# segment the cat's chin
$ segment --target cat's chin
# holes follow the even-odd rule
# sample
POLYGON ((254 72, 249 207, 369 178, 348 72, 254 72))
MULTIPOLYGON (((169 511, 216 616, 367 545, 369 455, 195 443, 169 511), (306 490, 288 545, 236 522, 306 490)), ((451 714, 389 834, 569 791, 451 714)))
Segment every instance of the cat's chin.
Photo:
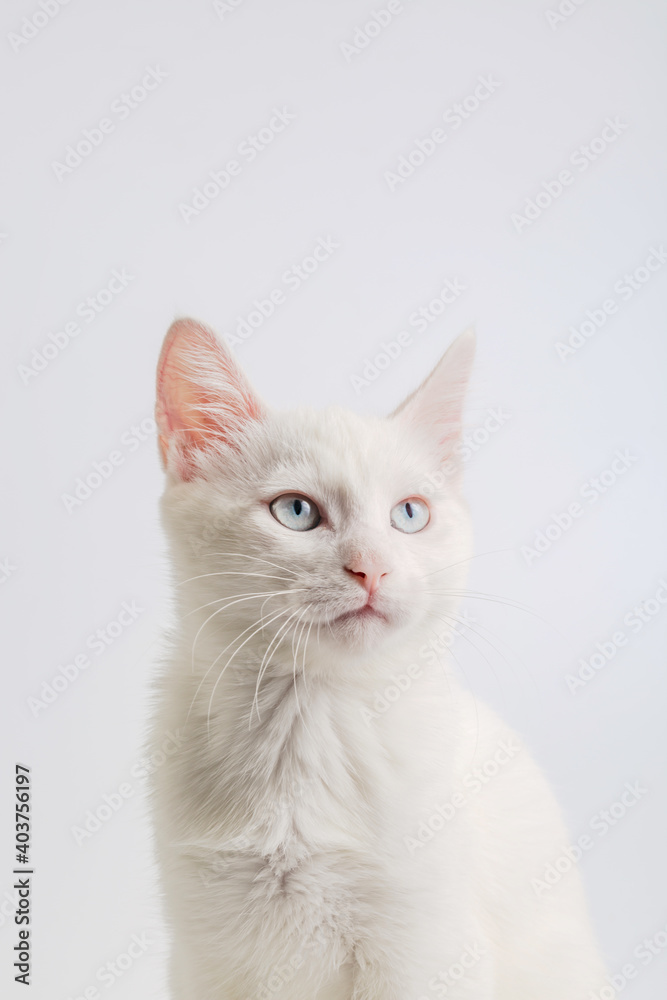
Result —
POLYGON ((327 620, 327 627, 322 634, 329 640, 352 649, 361 650, 369 650, 380 647, 391 638, 399 624, 391 613, 367 603, 361 607, 347 611, 333 618, 327 620))

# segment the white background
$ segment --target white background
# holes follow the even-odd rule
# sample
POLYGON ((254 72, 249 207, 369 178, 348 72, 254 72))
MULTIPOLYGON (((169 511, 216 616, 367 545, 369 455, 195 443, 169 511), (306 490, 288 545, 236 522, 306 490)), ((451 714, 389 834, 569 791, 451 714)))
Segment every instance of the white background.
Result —
POLYGON ((342 48, 385 2, 241 0, 232 5, 174 0, 72 1, 31 30, 38 3, 14 0, 2 7, 3 177, 0 209, 3 345, 1 385, 3 443, 0 554, 13 567, 0 587, 4 639, 0 871, 0 982, 3 996, 26 995, 12 980, 12 803, 13 762, 29 763, 33 776, 33 997, 67 1000, 94 986, 113 999, 163 997, 164 955, 141 779, 136 777, 161 626, 167 615, 164 545, 156 511, 162 480, 153 436, 132 447, 133 427, 152 414, 154 369, 164 331, 176 315, 193 314, 227 334, 324 236, 340 246, 237 350, 259 393, 276 406, 337 403, 371 413, 387 413, 421 380, 457 333, 474 322, 480 349, 468 414, 470 433, 483 426, 489 407, 509 415, 468 462, 467 488, 476 523, 477 557, 471 565, 471 589, 529 609, 473 598, 464 607, 494 646, 471 633, 454 647, 472 687, 517 727, 551 778, 575 839, 636 780, 647 792, 580 862, 600 940, 612 972, 632 961, 638 973, 622 993, 630 1000, 659 1000, 667 983, 667 951, 645 965, 633 950, 667 926, 665 762, 666 605, 634 633, 622 620, 667 580, 665 441, 665 264, 625 302, 613 287, 667 240, 665 111, 667 7, 656 0, 565 2, 558 21, 556 2, 411 0, 359 51, 342 48), (132 600, 143 611, 57 698, 36 712, 30 701, 132 600), (25 374, 50 337, 76 318, 78 304, 107 287, 113 269, 133 275, 126 288, 42 369, 25 374), (188 224, 178 209, 232 157, 242 163, 241 174, 188 224), (99 831, 79 845, 72 831, 125 781, 133 794, 99 831), (448 277, 467 288, 423 333, 408 325, 411 313, 434 298, 448 277), (620 628, 629 641, 574 694, 565 680, 620 628), (116 449, 124 462, 83 502, 68 510, 62 497, 116 449), (386 176, 436 126, 448 136, 393 192, 386 176), (404 329, 413 341, 374 381, 356 391, 351 379, 404 329), (239 143, 268 124, 276 107, 295 118, 250 164, 238 154, 239 143), (564 361, 555 348, 610 297, 619 309, 564 361), (106 116, 114 131, 59 180, 54 165, 106 116), (583 514, 539 557, 521 554, 569 504, 579 501, 583 514), (96 972, 125 951, 133 934, 147 934, 150 948, 109 988, 96 972), (574 179, 529 225, 511 220, 565 168, 574 179), (587 481, 609 468, 619 448, 635 460, 594 504, 580 495, 587 481), (150 66, 167 76, 123 121, 110 106, 141 81, 150 66), (569 157, 600 135, 608 117, 628 126, 583 171, 569 157), (481 75, 498 86, 457 129, 442 115, 474 92, 481 75))

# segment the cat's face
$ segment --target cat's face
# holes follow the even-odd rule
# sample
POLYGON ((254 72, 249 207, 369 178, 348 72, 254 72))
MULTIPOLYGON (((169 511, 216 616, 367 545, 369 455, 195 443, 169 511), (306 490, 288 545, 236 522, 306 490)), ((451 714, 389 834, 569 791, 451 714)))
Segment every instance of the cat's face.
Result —
POLYGON ((250 642, 256 633, 275 639, 275 660, 298 670, 306 664, 306 648, 358 656, 381 651, 409 631, 422 631, 424 643, 454 621, 446 615, 458 602, 455 593, 463 582, 469 546, 468 518, 456 475, 435 492, 428 478, 450 454, 459 429, 461 396, 472 357, 471 337, 441 364, 429 381, 389 419, 364 418, 337 408, 315 411, 303 408, 284 413, 266 410, 228 354, 203 327, 181 320, 169 333, 159 367, 157 412, 163 457, 169 474, 164 510, 180 577, 189 580, 182 606, 224 627, 250 642))

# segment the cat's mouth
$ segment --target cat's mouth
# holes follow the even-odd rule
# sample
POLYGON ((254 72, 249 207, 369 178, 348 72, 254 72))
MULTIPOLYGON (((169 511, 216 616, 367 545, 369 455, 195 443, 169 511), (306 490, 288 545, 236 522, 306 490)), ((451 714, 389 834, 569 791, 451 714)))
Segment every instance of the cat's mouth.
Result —
POLYGON ((387 617, 381 612, 369 601, 360 608, 353 609, 335 617, 329 621, 330 626, 337 623, 354 622, 362 622, 368 620, 380 620, 387 623, 387 617))

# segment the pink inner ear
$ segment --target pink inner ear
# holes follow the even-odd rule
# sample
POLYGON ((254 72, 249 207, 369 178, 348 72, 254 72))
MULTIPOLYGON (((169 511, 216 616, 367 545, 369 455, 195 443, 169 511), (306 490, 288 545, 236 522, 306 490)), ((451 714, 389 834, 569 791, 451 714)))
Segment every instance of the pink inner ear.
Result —
POLYGON ((438 448, 441 460, 448 458, 461 433, 463 402, 474 357, 475 345, 474 332, 470 328, 455 340, 430 374, 419 387, 396 409, 392 415, 430 432, 438 448))
POLYGON ((163 462, 167 464, 171 439, 176 434, 178 439, 179 475, 184 479, 191 479, 194 472, 193 451, 205 449, 214 439, 234 446, 233 436, 247 420, 261 417, 261 405, 253 394, 242 373, 210 329, 192 320, 180 320, 172 324, 165 338, 158 366, 157 383, 156 420, 159 430, 159 444, 163 462))

